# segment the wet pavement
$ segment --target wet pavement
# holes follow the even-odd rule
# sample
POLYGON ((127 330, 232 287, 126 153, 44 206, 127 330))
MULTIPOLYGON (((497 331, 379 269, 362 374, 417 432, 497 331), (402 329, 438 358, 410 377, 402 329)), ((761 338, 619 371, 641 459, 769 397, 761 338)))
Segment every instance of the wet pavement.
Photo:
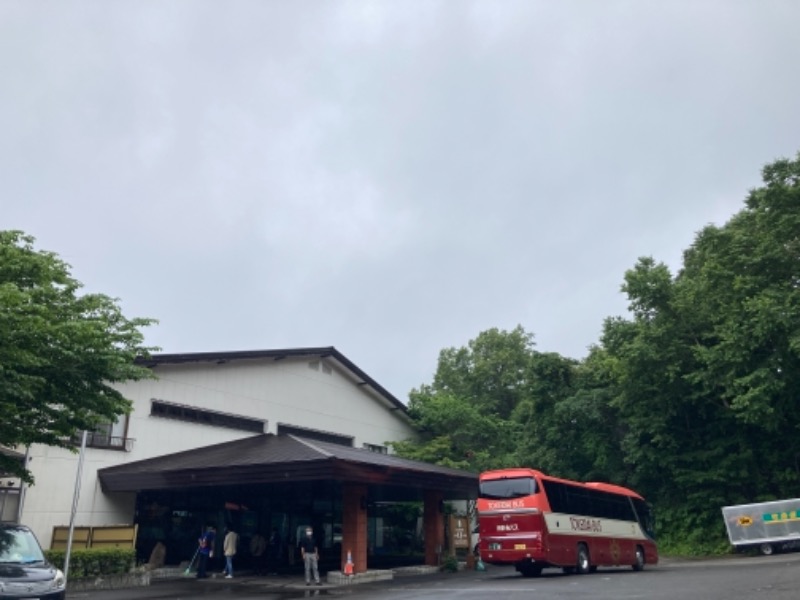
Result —
POLYGON ((182 578, 153 580, 149 586, 137 587, 112 590, 101 589, 89 591, 68 591, 69 600, 85 599, 102 600, 187 599, 206 596, 212 596, 226 598, 299 598, 314 595, 328 595, 335 586, 321 585, 306 586, 302 578, 263 577, 244 577, 229 579, 218 577, 199 580, 193 576, 182 578))
POLYGON ((371 590, 375 592, 420 579, 426 581, 443 577, 459 577, 462 573, 437 573, 394 576, 394 579, 355 584, 336 584, 326 583, 324 575, 320 585, 313 584, 307 586, 302 575, 241 575, 229 580, 219 574, 199 581, 194 575, 155 579, 147 586, 112 590, 102 589, 87 591, 69 590, 67 596, 69 600, 157 600, 162 599, 181 600, 209 596, 221 598, 286 600, 319 596, 340 597, 360 595, 371 590))
POLYGON ((306 586, 302 574, 261 576, 243 574, 233 579, 220 577, 198 580, 192 576, 155 579, 150 586, 115 590, 68 591, 68 600, 187 600, 209 597, 243 600, 288 600, 313 597, 341 598, 351 600, 379 598, 398 600, 483 600, 494 597, 513 600, 533 597, 569 600, 618 600, 622 598, 647 598, 673 600, 678 597, 717 600, 751 600, 766 593, 776 600, 796 600, 800 560, 800 553, 765 557, 721 557, 703 560, 662 560, 658 566, 647 567, 641 574, 628 568, 602 569, 592 576, 563 575, 558 569, 537 578, 523 578, 510 567, 491 566, 484 572, 465 570, 454 573, 434 571, 423 574, 402 573, 389 580, 349 585, 336 585, 323 582, 322 586, 306 586))

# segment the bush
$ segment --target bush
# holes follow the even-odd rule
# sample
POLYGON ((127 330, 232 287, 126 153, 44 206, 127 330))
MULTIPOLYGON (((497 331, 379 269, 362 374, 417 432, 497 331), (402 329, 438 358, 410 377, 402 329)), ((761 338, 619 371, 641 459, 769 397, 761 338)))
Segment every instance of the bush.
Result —
POLYGON ((658 536, 659 553, 666 556, 678 556, 691 557, 730 554, 731 548, 721 515, 717 510, 705 510, 693 509, 685 504, 674 508, 664 508, 659 511, 658 536))
MULTIPOLYGON (((70 579, 84 579, 129 573, 135 565, 135 549, 128 549, 112 548, 108 549, 85 549, 73 550, 70 557, 70 564, 69 575, 70 579)), ((50 562, 58 568, 63 570, 66 554, 66 550, 46 550, 45 555, 50 562)))
POLYGON ((449 555, 445 559, 441 567, 442 571, 451 572, 458 572, 458 561, 455 556, 449 555))

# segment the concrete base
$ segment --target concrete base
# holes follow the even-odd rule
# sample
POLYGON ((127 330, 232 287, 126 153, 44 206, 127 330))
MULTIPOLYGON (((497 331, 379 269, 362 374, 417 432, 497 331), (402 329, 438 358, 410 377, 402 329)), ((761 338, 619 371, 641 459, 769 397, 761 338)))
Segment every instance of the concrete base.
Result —
POLYGON ((71 592, 79 591, 106 590, 141 587, 150 586, 151 576, 150 572, 138 572, 121 575, 117 575, 93 578, 94 579, 81 579, 75 580, 71 579, 68 581, 67 590, 71 592))
POLYGON ((352 575, 346 575, 341 571, 328 571, 326 578, 326 582, 331 585, 351 585, 369 583, 385 580, 392 580, 394 576, 393 571, 389 570, 369 570, 362 573, 356 573, 352 575))
MULTIPOLYGON (((152 579, 172 579, 184 577, 188 577, 185 570, 188 565, 188 561, 187 563, 183 563, 178 567, 164 567, 150 571, 152 579)), ((195 573, 191 571, 190 576, 194 577, 195 573)))
POLYGON ((441 571, 440 567, 425 565, 417 565, 413 566, 399 567, 393 569, 394 576, 415 575, 424 575, 436 573, 441 571))

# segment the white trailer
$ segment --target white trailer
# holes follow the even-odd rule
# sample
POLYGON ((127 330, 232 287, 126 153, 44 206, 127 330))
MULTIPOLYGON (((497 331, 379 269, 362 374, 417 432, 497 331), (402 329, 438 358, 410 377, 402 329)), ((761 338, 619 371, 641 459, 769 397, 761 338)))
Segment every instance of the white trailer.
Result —
POLYGON ((730 543, 740 549, 752 547, 760 550, 762 554, 769 555, 776 551, 785 550, 800 547, 800 499, 791 499, 723 507, 722 511, 730 543))

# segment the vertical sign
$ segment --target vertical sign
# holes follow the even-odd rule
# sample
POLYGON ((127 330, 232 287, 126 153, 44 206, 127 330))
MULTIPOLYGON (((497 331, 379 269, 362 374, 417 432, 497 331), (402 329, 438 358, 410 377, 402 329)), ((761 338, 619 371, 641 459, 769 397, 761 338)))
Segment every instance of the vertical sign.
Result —
POLYGON ((450 520, 449 527, 451 539, 451 548, 456 549, 468 549, 470 545, 469 541, 470 537, 468 521, 467 517, 461 516, 451 515, 450 520))

